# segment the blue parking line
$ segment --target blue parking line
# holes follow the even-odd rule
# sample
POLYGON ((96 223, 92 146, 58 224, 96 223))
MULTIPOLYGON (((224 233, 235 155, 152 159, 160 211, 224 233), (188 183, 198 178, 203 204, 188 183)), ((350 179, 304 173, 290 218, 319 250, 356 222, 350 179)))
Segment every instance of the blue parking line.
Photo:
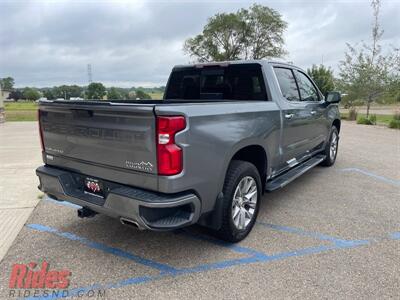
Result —
MULTIPOLYGON (((113 288, 119 288, 131 285, 136 285, 153 281, 159 280, 166 277, 175 277, 184 275, 204 272, 213 270, 224 269, 234 266, 245 265, 260 262, 266 262, 284 259, 297 256, 319 253, 330 250, 332 249, 324 245, 319 247, 314 247, 293 251, 280 253, 276 255, 267 256, 267 255, 260 256, 256 255, 249 257, 239 259, 235 259, 213 263, 201 265, 189 268, 179 269, 173 273, 162 273, 152 276, 141 276, 124 279, 113 283, 103 284, 96 284, 85 287, 75 288, 68 291, 68 297, 80 296, 78 295, 93 290, 105 290, 113 288)), ((39 297, 23 298, 26 299, 56 299, 63 298, 66 296, 58 295, 50 295, 47 297, 39 297)))
POLYGON ((400 232, 395 232, 390 234, 389 233, 389 238, 392 239, 396 240, 400 240, 400 232))
POLYGON ((99 243, 90 240, 83 237, 78 236, 72 233, 59 231, 58 229, 53 228, 49 227, 39 224, 28 224, 26 226, 35 230, 52 233, 59 236, 66 238, 70 240, 77 241, 88 247, 92 248, 121 257, 126 258, 148 267, 156 269, 162 272, 174 273, 178 270, 172 267, 165 264, 160 263, 132 254, 117 248, 112 247, 99 243))
POLYGON ((400 186, 400 180, 398 180, 387 178, 383 176, 375 174, 371 172, 357 168, 343 168, 345 169, 341 169, 338 171, 347 172, 357 172, 359 173, 373 178, 384 182, 395 186, 400 186))
POLYGON ((227 248, 230 250, 234 252, 246 254, 251 255, 262 255, 260 256, 265 255, 265 254, 252 249, 235 244, 227 242, 213 238, 210 236, 194 233, 184 229, 179 230, 174 233, 181 234, 182 234, 190 238, 194 239, 208 242, 221 247, 227 248))
POLYGON ((324 241, 328 241, 332 243, 339 248, 349 248, 367 244, 370 242, 367 240, 351 240, 341 239, 323 234, 320 233, 307 231, 297 228, 272 224, 261 222, 257 222, 257 224, 276 230, 295 234, 299 235, 313 238, 324 241))
MULTIPOLYGON (((136 285, 154 281, 169 277, 175 277, 185 275, 221 269, 225 269, 230 267, 242 265, 248 265, 254 263, 262 263, 286 259, 293 257, 322 253, 330 250, 337 249, 333 246, 319 246, 279 253, 274 255, 269 256, 265 255, 262 257, 255 255, 250 257, 230 260, 196 266, 191 268, 181 269, 174 273, 160 273, 159 275, 151 276, 144 276, 128 278, 117 282, 105 284, 98 284, 85 287, 75 288, 67 291, 70 298, 88 291, 97 289, 104 290, 115 288, 119 288, 131 285, 136 285)), ((23 298, 26 299, 55 299, 64 298, 63 296, 51 295, 50 296, 41 298, 37 297, 33 298, 23 298)))
POLYGON ((218 269, 223 269, 234 266, 241 265, 245 265, 253 263, 262 262, 267 262, 289 258, 319 253, 331 250, 336 249, 336 247, 328 246, 315 246, 317 247, 312 247, 280 253, 272 255, 268 255, 263 253, 259 253, 246 258, 227 260, 214 263, 200 265, 192 268, 178 270, 178 274, 192 273, 195 272, 208 271, 218 269))
MULTIPOLYGON (((98 289, 104 290, 112 288, 118 288, 130 285, 135 285, 153 281, 168 277, 173 277, 193 273, 198 273, 220 269, 225 269, 233 266, 246 265, 254 263, 275 261, 289 258, 326 252, 332 250, 359 246, 367 244, 370 242, 378 242, 383 239, 358 240, 354 241, 340 239, 326 235, 289 227, 263 223, 266 226, 275 229, 312 237, 322 240, 329 241, 334 244, 330 246, 319 246, 278 253, 273 255, 269 255, 236 245, 232 245, 199 235, 188 234, 188 236, 198 239, 205 240, 242 253, 250 254, 250 256, 244 258, 228 260, 212 263, 204 264, 189 268, 177 269, 142 258, 123 251, 90 241, 86 239, 67 232, 61 232, 57 229, 38 224, 31 224, 26 226, 41 231, 50 232, 58 235, 67 238, 81 242, 88 246, 105 251, 109 253, 127 258, 134 258, 133 260, 140 263, 158 268, 161 264, 161 273, 153 276, 142 276, 129 278, 115 282, 106 284, 97 284, 79 288, 68 290, 68 297, 73 297, 91 290, 98 289), (165 267, 173 270, 169 271, 164 271, 165 267)), ((50 295, 46 297, 23 298, 26 299, 52 299, 65 298, 61 295, 50 295)), ((400 239, 400 232, 389 233, 389 238, 397 240, 400 239)))

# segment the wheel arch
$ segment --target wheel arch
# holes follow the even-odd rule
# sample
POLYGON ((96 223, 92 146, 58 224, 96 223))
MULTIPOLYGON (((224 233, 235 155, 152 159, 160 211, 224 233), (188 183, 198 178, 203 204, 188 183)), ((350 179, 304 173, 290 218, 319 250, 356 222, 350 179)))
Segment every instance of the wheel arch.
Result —
POLYGON ((332 124, 333 127, 334 125, 337 129, 339 134, 340 132, 341 124, 341 120, 339 119, 335 119, 332 124))
POLYGON ((258 145, 248 145, 236 151, 230 160, 228 166, 229 167, 230 162, 234 160, 239 160, 246 161, 253 164, 257 169, 260 175, 262 183, 262 192, 264 191, 267 174, 267 154, 265 150, 262 146, 258 145))
POLYGON ((223 173, 222 173, 224 178, 221 178, 222 183, 221 187, 221 191, 218 195, 214 206, 214 210, 200 218, 199 224, 213 229, 219 229, 222 224, 221 222, 222 214, 222 205, 224 196, 222 192, 222 185, 224 184, 225 178, 229 168, 230 163, 234 160, 240 160, 249 162, 255 165, 260 175, 262 187, 262 192, 264 194, 267 175, 268 158, 266 149, 262 146, 254 143, 250 143, 237 148, 233 152, 228 159, 223 173))

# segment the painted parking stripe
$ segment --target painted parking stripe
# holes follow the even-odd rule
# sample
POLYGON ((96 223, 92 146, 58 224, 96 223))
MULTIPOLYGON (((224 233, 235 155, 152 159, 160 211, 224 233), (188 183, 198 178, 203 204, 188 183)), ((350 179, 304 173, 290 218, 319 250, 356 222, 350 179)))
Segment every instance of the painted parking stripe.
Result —
POLYGON ((218 246, 230 249, 231 251, 243 254, 254 255, 266 255, 253 249, 252 249, 235 244, 216 239, 210 236, 205 235, 192 232, 189 231, 185 229, 181 229, 181 230, 175 232, 175 233, 184 235, 190 238, 199 240, 211 243, 218 246))
MULTIPOLYGON (((105 290, 113 288, 119 288, 131 285, 135 285, 149 282, 161 279, 167 277, 175 277, 186 274, 195 273, 201 273, 201 272, 219 269, 224 269, 232 266, 245 265, 260 262, 270 262, 276 260, 280 260, 292 257, 321 253, 332 250, 344 248, 336 245, 332 245, 330 246, 321 246, 311 247, 303 249, 279 253, 271 256, 266 255, 259 257, 256 255, 246 258, 239 259, 207 264, 185 269, 180 269, 175 272, 171 273, 164 272, 154 276, 142 276, 129 278, 112 283, 91 285, 86 287, 76 288, 67 291, 70 298, 91 290, 99 289, 103 289, 105 290)), ((23 298, 26 299, 53 299, 64 298, 64 296, 50 295, 47 297, 39 297, 23 298)), ((389 233, 389 238, 395 240, 400 239, 400 232, 389 233)), ((376 239, 370 239, 371 242, 378 242, 385 239, 383 238, 376 239)), ((361 244, 356 245, 361 247, 361 244)))
POLYGON ((389 233, 389 238, 392 239, 396 240, 400 240, 400 232, 395 232, 390 234, 389 233))
POLYGON ((296 228, 285 226, 261 222, 257 222, 257 224, 276 230, 295 234, 308 237, 314 238, 319 240, 332 242, 336 247, 343 248, 355 247, 356 246, 368 244, 370 242, 367 240, 350 240, 342 239, 327 235, 315 232, 312 232, 296 228))
POLYGON ((373 173, 362 169, 356 168, 346 168, 342 169, 339 169, 339 171, 344 172, 356 172, 373 178, 392 185, 396 186, 400 186, 400 180, 391 179, 383 176, 379 175, 373 173))
POLYGON ((172 273, 176 272, 176 269, 168 265, 156 262, 127 252, 117 248, 112 247, 99 243, 90 240, 83 237, 81 237, 69 232, 62 232, 57 229, 46 226, 39 224, 28 224, 26 226, 32 229, 43 232, 47 232, 66 238, 70 240, 77 241, 88 247, 92 248, 121 257, 135 261, 135 262, 158 270, 162 272, 167 272, 172 273))

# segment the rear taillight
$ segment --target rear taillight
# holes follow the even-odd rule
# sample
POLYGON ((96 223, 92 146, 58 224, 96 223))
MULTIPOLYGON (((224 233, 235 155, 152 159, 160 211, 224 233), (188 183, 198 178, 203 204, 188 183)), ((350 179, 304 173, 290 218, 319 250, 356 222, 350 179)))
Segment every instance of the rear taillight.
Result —
POLYGON ((45 150, 44 148, 43 133, 41 122, 41 111, 38 109, 37 113, 38 125, 40 140, 42 152, 46 151, 45 150))
POLYGON ((175 144, 175 134, 180 131, 186 128, 186 122, 184 116, 158 116, 157 119, 157 133, 156 137, 157 141, 157 153, 158 175, 175 175, 181 172, 183 168, 183 159, 182 150, 179 146, 175 144))

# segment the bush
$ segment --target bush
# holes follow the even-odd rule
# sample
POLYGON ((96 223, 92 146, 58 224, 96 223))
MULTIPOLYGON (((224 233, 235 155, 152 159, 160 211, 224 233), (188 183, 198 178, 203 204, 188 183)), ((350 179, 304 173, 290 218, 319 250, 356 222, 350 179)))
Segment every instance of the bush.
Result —
POLYGON ((368 125, 376 125, 376 115, 370 115, 369 118, 362 116, 357 119, 357 124, 368 125))
POLYGON ((357 120, 357 110, 353 107, 352 106, 349 110, 348 119, 349 121, 353 121, 357 120))
POLYGON ((376 125, 377 123, 377 118, 375 114, 369 116, 369 120, 371 121, 373 125, 376 125))
POLYGON ((391 128, 400 129, 400 112, 398 112, 394 114, 392 120, 390 120, 388 127, 391 128))
POLYGON ((400 129, 400 120, 392 119, 389 123, 388 127, 390 128, 399 129, 400 129))

